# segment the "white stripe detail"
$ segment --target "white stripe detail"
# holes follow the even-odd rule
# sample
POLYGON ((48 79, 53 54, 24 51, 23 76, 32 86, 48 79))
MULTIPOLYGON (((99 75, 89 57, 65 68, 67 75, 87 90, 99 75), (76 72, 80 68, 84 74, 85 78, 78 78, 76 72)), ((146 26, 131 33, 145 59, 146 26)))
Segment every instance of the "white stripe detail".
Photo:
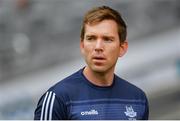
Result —
POLYGON ((53 93, 53 97, 52 98, 50 107, 49 120, 52 120, 52 112, 54 103, 55 97, 55 93, 53 93))
POLYGON ((41 111, 41 116, 40 120, 44 120, 41 118, 43 118, 44 108, 45 103, 49 92, 47 92, 44 99, 41 111))
POLYGON ((45 115, 44 120, 47 120, 47 114, 48 116, 47 112, 48 114, 48 109, 50 101, 51 96, 52 94, 52 90, 48 96, 48 99, 46 105, 45 111, 45 115))

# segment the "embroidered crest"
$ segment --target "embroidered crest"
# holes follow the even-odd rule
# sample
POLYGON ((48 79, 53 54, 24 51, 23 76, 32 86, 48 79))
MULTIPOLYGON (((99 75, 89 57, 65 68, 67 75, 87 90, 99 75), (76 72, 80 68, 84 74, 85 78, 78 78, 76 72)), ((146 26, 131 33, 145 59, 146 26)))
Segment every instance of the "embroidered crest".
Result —
POLYGON ((137 112, 134 111, 132 107, 133 106, 126 106, 126 112, 124 112, 126 116, 128 116, 132 118, 137 116, 137 112))

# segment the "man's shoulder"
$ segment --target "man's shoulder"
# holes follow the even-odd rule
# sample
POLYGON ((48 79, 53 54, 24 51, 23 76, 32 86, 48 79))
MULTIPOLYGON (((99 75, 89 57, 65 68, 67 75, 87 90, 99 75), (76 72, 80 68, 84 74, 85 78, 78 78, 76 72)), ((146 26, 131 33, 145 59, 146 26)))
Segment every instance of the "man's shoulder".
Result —
POLYGON ((144 91, 135 85, 126 80, 121 78, 117 76, 116 77, 117 81, 117 85, 120 86, 121 90, 122 90, 128 94, 135 96, 139 96, 137 97, 141 96, 141 98, 146 98, 146 95, 144 91))
POLYGON ((79 85, 79 82, 82 81, 81 70, 80 70, 76 72, 61 80, 54 85, 50 88, 49 89, 48 91, 52 91, 58 95, 61 94, 67 93, 72 91, 76 86, 76 89, 79 85))

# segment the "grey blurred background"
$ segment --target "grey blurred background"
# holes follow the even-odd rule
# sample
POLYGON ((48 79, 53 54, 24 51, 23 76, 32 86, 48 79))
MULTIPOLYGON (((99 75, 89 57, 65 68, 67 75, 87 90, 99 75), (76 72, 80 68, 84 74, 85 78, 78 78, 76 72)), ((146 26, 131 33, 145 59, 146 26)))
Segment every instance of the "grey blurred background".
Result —
POLYGON ((180 34, 180 0, 92 0, 88 1, 84 0, 0 0, 0 120, 13 119, 33 119, 33 114, 38 100, 43 93, 45 91, 51 86, 70 74, 71 74, 84 66, 85 64, 81 56, 79 48, 80 34, 80 30, 83 16, 86 11, 93 7, 103 5, 107 5, 119 11, 127 23, 128 27, 128 34, 129 48, 128 52, 123 58, 118 60, 116 74, 136 85, 145 91, 149 99, 150 113, 150 119, 180 119, 180 34))

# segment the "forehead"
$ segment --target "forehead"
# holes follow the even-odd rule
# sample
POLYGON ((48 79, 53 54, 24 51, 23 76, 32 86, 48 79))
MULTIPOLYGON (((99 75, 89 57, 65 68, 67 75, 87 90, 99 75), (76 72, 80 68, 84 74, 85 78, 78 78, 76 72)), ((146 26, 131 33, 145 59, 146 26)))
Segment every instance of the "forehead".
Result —
POLYGON ((85 35, 90 34, 102 34, 114 36, 118 36, 118 27, 116 22, 112 20, 104 20, 102 21, 97 23, 89 24, 85 24, 85 35))

